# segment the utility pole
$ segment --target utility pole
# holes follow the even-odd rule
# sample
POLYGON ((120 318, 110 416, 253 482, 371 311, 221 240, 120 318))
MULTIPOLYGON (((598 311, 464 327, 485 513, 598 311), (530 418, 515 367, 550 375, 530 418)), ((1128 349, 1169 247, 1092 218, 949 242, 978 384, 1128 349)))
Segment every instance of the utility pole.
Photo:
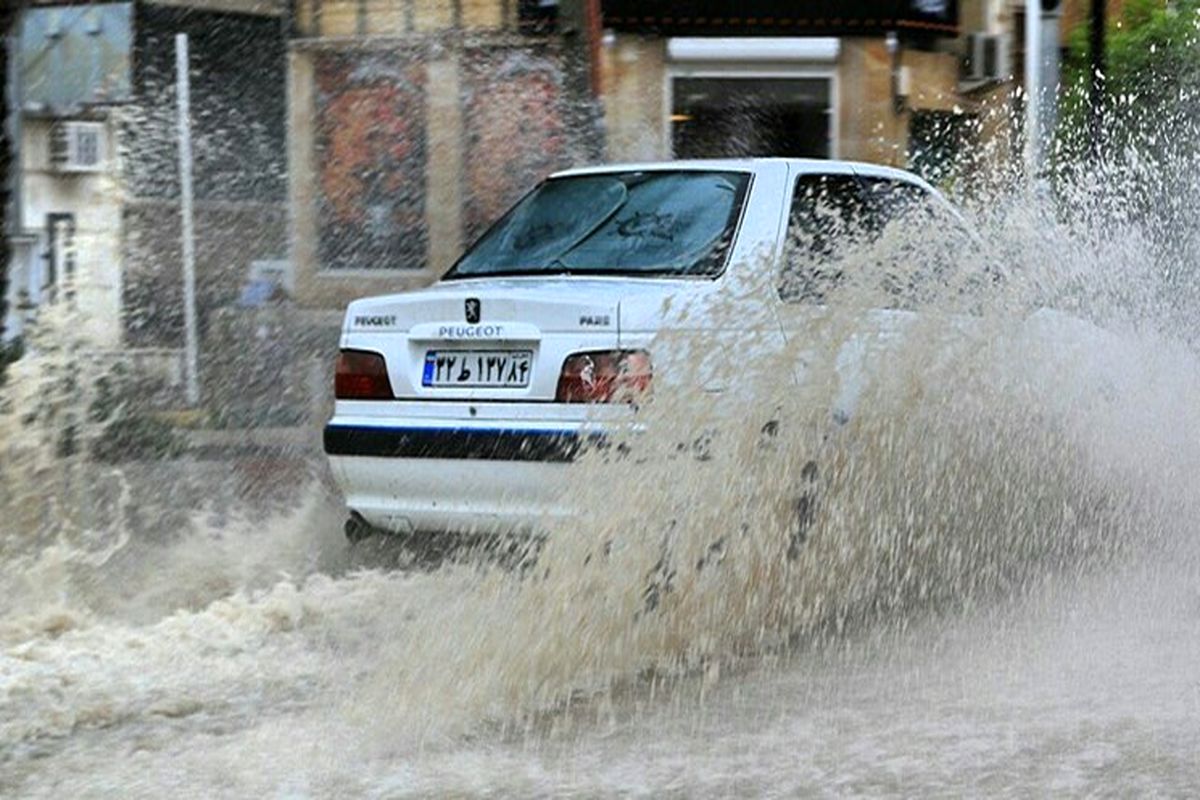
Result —
POLYGON ((1042 0, 1026 0, 1025 5, 1024 67, 1025 77, 1025 157, 1028 178, 1032 180, 1039 174, 1041 163, 1041 114, 1040 110, 1041 90, 1041 18, 1042 0))
POLYGON ((1026 98, 1026 152, 1027 174, 1034 179, 1040 178, 1046 160, 1048 143, 1053 141, 1057 127, 1060 74, 1060 19, 1062 12, 1062 0, 1025 0, 1025 57, 1024 62, 1026 98))
POLYGON ((1090 26, 1090 62, 1089 107, 1090 137, 1093 158, 1101 154, 1102 140, 1104 133, 1104 87, 1106 64, 1106 10, 1107 0, 1092 0, 1090 26))
POLYGON ((1058 124, 1059 96, 1061 85, 1061 30, 1062 0, 1041 0, 1040 40, 1039 46, 1041 62, 1039 75, 1041 90, 1039 109, 1043 161, 1045 161, 1057 134, 1058 124))
POLYGON ((189 406, 196 407, 199 403, 198 358, 198 343, 195 290, 195 267, 192 172, 193 168, 190 113, 190 94, 188 40, 187 34, 176 34, 177 101, 183 273, 185 340, 185 363, 186 398, 189 406))

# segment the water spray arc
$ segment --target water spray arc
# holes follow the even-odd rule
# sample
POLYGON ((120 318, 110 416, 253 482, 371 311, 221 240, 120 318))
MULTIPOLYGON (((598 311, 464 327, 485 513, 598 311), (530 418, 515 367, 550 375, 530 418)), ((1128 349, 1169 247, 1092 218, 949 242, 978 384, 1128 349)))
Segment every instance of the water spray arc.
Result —
MULTIPOLYGON (((416 551, 376 537, 344 546, 344 511, 306 441, 272 445, 279 429, 220 428, 236 409, 275 410, 244 382, 233 387, 258 404, 242 406, 220 399, 220 340, 206 336, 203 388, 197 372, 197 308, 217 285, 209 281, 210 176, 230 124, 213 134, 207 32, 190 26, 195 120, 188 115, 188 40, 172 22, 155 29, 154 107, 121 113, 152 116, 155 141, 122 152, 153 167, 166 258, 152 259, 174 293, 187 282, 187 350, 179 350, 178 300, 171 301, 170 402, 180 402, 175 367, 185 358, 188 393, 212 414, 177 415, 194 451, 153 461, 123 450, 112 468, 90 456, 127 392, 93 362, 68 303, 47 303, 0 391, 0 797, 56 798, 104 795, 475 796, 782 795, 928 793, 1200 795, 1200 690, 1191 667, 1200 661, 1200 363, 1197 359, 1200 240, 1176 243, 1168 222, 1193 212, 1158 198, 1200 198, 1199 128, 1179 136, 1174 160, 1138 144, 1117 148, 1128 111, 1119 99, 1123 50, 1114 26, 1109 77, 1104 81, 1103 0, 1093 5, 1093 107, 1062 120, 1093 145, 1050 151, 1052 87, 1050 1, 1032 0, 1028 108, 1006 62, 971 91, 999 99, 1004 123, 995 184, 977 178, 975 152, 946 181, 975 237, 944 239, 945 217, 851 235, 840 203, 781 244, 789 260, 762 264, 705 332, 677 305, 679 328, 635 351, 574 361, 563 394, 612 399, 618 382, 654 377, 630 424, 561 465, 578 518, 544 520, 545 541, 418 542, 416 551), (782 294, 789 298, 752 336, 725 335, 782 294), (1041 175, 1055 192, 1028 191, 1041 175)), ((515 130, 548 121, 513 103, 513 75, 555 94, 558 64, 519 52, 494 61, 474 32, 460 62, 388 60, 384 47, 417 50, 415 35, 375 41, 357 62, 350 41, 297 42, 289 51, 318 107, 326 100, 314 77, 370 66, 370 80, 347 79, 339 97, 385 97, 331 118, 390 141, 411 98, 474 99, 453 115, 455 137, 515 130), (504 100, 488 113, 477 100, 491 92, 504 100)), ((623 104, 621 69, 640 81, 649 53, 622 38, 601 51, 608 103, 623 104)), ((318 321, 319 314, 286 297, 259 318, 318 321)), ((492 190, 521 169, 515 158, 470 174, 492 190)), ((351 140, 370 175, 410 174, 351 140)), ((354 24, 355 4, 331 2, 323 24, 354 24)), ((362 0, 356 19, 371 22, 380 8, 437 4, 362 0)), ((560 22, 579 8, 607 8, 610 0, 561 0, 560 22)), ((428 183, 460 198, 462 170, 428 183)), ((838 63, 873 46, 851 41, 824 60, 838 63)), ((460 299, 445 306, 456 322, 477 312, 460 299)), ((988 53, 1012 45, 991 21, 988 53)), ((233 364, 245 376, 267 362, 254 356, 233 364)), ((512 155, 486 141, 467 156, 512 155)), ((232 160, 226 175, 248 182, 251 170, 232 160)), ((960 65, 949 46, 941 53, 951 79, 960 65)), ((591 312, 563 324, 602 328, 591 312)), ((638 329, 616 319, 620 346, 638 329)), ((326 4, 286 2, 297 15, 326 4)), ((334 375, 313 378, 330 395, 334 375)))

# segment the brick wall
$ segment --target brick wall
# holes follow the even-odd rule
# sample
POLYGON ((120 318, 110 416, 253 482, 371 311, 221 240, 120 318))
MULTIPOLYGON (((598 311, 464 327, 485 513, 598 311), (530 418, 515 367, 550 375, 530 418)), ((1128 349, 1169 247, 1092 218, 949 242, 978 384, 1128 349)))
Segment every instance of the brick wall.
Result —
MULTIPOLYGON (((400 39, 339 38, 301 39, 292 44, 289 62, 289 120, 291 247, 297 278, 297 300, 306 307, 337 309, 353 298, 414 288, 434 281, 471 242, 523 193, 552 171, 598 159, 602 150, 598 108, 587 78, 587 58, 579 52, 579 37, 527 36, 510 31, 475 32, 463 28, 427 34, 417 32, 400 39)), ((320 31, 333 23, 327 14, 320 31)))
POLYGON ((423 266, 428 245, 424 183, 426 167, 426 70, 422 60, 403 50, 375 52, 329 51, 317 54, 315 66, 316 96, 316 145, 318 221, 318 257, 324 270, 418 269, 423 266))

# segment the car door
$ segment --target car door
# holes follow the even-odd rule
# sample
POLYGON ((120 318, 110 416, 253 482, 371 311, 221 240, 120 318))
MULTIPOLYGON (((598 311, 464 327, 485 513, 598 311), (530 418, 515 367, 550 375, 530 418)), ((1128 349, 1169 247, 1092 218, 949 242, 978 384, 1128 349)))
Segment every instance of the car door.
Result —
POLYGON ((858 253, 871 242, 881 225, 876 208, 870 203, 854 170, 848 165, 823 165, 820 171, 798 170, 792 177, 787 228, 776 274, 777 306, 796 381, 806 388, 802 395, 814 402, 830 402, 836 417, 847 415, 842 395, 853 392, 854 386, 844 386, 847 365, 859 362, 854 352, 864 346, 856 317, 831 312, 829 304, 835 295, 851 289, 861 279, 858 253))
POLYGON ((896 351, 919 314, 923 321, 923 358, 932 358, 975 322, 971 314, 977 295, 996 275, 987 263, 982 245, 962 217, 938 192, 912 176, 890 170, 857 167, 864 203, 871 209, 873 246, 863 267, 869 275, 869 293, 875 305, 862 316, 861 329, 844 344, 839 366, 842 388, 839 403, 845 413, 854 411, 866 378, 885 363, 900 363, 896 351))
POLYGON ((664 386, 677 382, 688 389, 699 387, 715 408, 727 409, 735 416, 745 408, 764 380, 772 380, 771 367, 782 363, 783 338, 770 273, 780 239, 781 199, 788 191, 787 169, 783 162, 757 165, 725 271, 716 280, 681 282, 679 291, 668 297, 623 298, 621 305, 621 347, 643 347, 653 352, 656 382, 664 386))

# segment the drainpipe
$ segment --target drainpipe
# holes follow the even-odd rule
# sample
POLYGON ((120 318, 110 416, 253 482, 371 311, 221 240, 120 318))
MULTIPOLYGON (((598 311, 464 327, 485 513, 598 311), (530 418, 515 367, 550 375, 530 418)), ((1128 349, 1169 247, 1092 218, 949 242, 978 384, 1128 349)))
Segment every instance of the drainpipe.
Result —
POLYGON ((585 0, 586 28, 589 53, 589 66, 593 96, 599 98, 603 92, 603 82, 601 72, 601 64, 602 16, 600 0, 585 0))

